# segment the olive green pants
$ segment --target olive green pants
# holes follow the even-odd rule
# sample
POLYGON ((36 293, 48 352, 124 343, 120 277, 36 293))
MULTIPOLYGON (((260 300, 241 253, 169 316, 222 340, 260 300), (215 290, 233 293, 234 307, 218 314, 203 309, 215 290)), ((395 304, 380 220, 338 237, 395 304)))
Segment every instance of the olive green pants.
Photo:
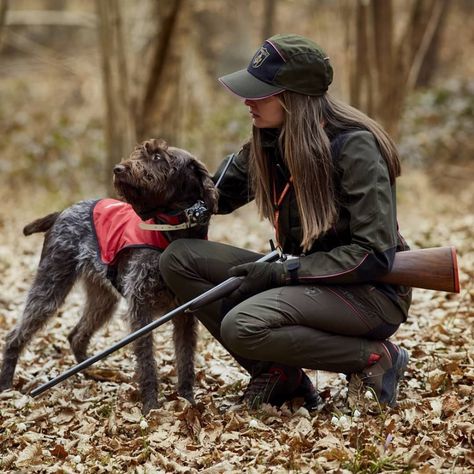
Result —
MULTIPOLYGON (((301 285, 280 287, 268 290, 241 301, 225 298, 198 309, 195 315, 209 331, 234 357, 250 374, 254 373, 257 361, 274 362, 296 367, 346 373, 358 372, 367 366, 370 354, 380 352, 380 342, 393 334, 403 320, 403 313, 392 301, 371 284, 344 286, 326 285, 301 285)), ((262 256, 250 251, 219 243, 204 240, 182 239, 171 243, 161 256, 160 269, 166 283, 171 288, 182 304, 199 295, 228 278, 228 271, 232 266, 256 260, 262 256)))

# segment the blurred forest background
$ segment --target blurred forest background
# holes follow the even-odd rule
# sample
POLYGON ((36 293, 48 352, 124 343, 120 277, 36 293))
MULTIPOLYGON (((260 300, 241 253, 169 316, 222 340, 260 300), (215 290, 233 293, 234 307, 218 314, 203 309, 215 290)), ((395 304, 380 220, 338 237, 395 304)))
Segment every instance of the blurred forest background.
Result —
POLYGON ((473 0, 226 0, 111 0, 93 1, 71 0, 0 0, 0 177, 2 190, 12 194, 49 196, 63 206, 79 198, 111 194, 111 168, 143 138, 162 137, 174 145, 189 149, 213 170, 227 153, 237 150, 249 134, 250 126, 247 109, 238 99, 225 92, 216 80, 218 76, 245 66, 264 38, 278 32, 293 32, 311 37, 325 48, 335 67, 335 79, 330 91, 380 121, 393 134, 402 152, 406 175, 412 167, 423 170, 435 185, 454 194, 472 183, 474 109, 473 0))
MULTIPOLYGON (((60 209, 80 199, 112 195, 112 166, 128 155, 135 144, 144 138, 163 137, 171 144, 191 150, 213 173, 225 155, 238 150, 250 133, 250 118, 244 103, 221 88, 216 77, 244 67, 265 38, 281 32, 304 34, 322 45, 334 64, 335 76, 330 92, 379 120, 392 134, 401 150, 403 173, 397 184, 400 229, 413 248, 455 245, 459 254, 461 294, 416 290, 409 320, 395 335, 395 341, 410 351, 411 361, 400 395, 400 407, 377 415, 369 410, 348 414, 345 410, 346 377, 313 371, 308 374, 319 389, 331 395, 320 412, 271 408, 257 413, 232 411, 249 377, 207 333, 201 330, 197 362, 197 407, 191 407, 174 394, 176 377, 170 324, 154 332, 163 388, 163 407, 144 421, 141 416, 132 377, 134 364, 128 346, 97 365, 99 384, 79 374, 35 400, 24 393, 75 364, 66 338, 83 306, 81 291, 73 292, 60 313, 37 336, 20 359, 13 390, 0 393, 0 472, 181 472, 185 473, 264 472, 419 472, 425 474, 472 472, 474 429, 474 339, 473 335, 474 223, 474 0, 0 0, 0 344, 19 318, 41 249, 42 235, 22 239, 21 228, 34 218, 60 209)), ((213 217, 209 238, 265 252, 273 229, 258 220, 252 204, 228 216, 213 217)), ((90 353, 96 353, 120 339, 128 330, 124 320, 117 318, 94 338, 90 353)))

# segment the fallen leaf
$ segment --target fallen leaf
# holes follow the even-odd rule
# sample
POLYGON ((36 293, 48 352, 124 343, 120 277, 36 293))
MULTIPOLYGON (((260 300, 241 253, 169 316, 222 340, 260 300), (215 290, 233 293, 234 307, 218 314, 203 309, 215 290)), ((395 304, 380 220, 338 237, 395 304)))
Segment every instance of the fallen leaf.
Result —
POLYGON ((41 450, 40 445, 33 444, 29 444, 20 452, 15 462, 18 467, 23 467, 28 466, 35 463, 32 461, 38 461, 37 457, 41 454, 41 450))
POLYGON ((59 459, 65 459, 67 458, 69 454, 68 453, 62 445, 58 444, 57 443, 51 451, 50 449, 50 453, 55 457, 59 459))

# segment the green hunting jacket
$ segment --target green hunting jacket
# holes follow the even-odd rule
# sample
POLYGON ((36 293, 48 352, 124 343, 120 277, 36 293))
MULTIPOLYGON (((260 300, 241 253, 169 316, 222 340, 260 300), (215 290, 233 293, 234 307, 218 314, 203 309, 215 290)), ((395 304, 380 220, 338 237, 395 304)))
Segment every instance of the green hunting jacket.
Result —
MULTIPOLYGON (((285 253, 299 256, 298 280, 302 284, 356 284, 369 283, 384 293, 400 307, 406 318, 411 300, 411 288, 373 282, 391 270, 396 252, 409 249, 397 229, 395 185, 391 185, 386 164, 371 133, 364 130, 334 133, 330 138, 335 169, 335 182, 339 208, 338 217, 332 228, 317 239, 309 252, 303 254, 301 246, 302 230, 294 188, 290 187, 279 207, 279 233, 277 239, 285 253)), ((229 159, 234 159, 219 184, 220 195, 218 213, 227 214, 251 201, 254 197, 248 172, 249 148, 247 144, 236 154, 227 156, 213 178, 217 182, 229 159)), ((266 130, 263 145, 275 168, 274 177, 278 195, 289 180, 289 174, 279 152, 276 130, 266 130)), ((283 265, 294 265, 294 261, 289 260, 283 265)), ((288 272, 288 284, 291 279, 288 272)))

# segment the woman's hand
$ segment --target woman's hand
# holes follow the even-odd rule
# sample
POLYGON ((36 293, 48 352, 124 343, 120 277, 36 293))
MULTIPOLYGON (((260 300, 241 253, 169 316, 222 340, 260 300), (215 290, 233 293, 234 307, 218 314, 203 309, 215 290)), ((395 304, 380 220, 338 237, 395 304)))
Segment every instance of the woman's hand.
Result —
POLYGON ((240 277, 244 277, 240 286, 229 296, 240 300, 247 298, 271 288, 281 286, 285 284, 285 270, 283 265, 277 263, 257 262, 252 262, 232 267, 229 271, 229 276, 240 277))

